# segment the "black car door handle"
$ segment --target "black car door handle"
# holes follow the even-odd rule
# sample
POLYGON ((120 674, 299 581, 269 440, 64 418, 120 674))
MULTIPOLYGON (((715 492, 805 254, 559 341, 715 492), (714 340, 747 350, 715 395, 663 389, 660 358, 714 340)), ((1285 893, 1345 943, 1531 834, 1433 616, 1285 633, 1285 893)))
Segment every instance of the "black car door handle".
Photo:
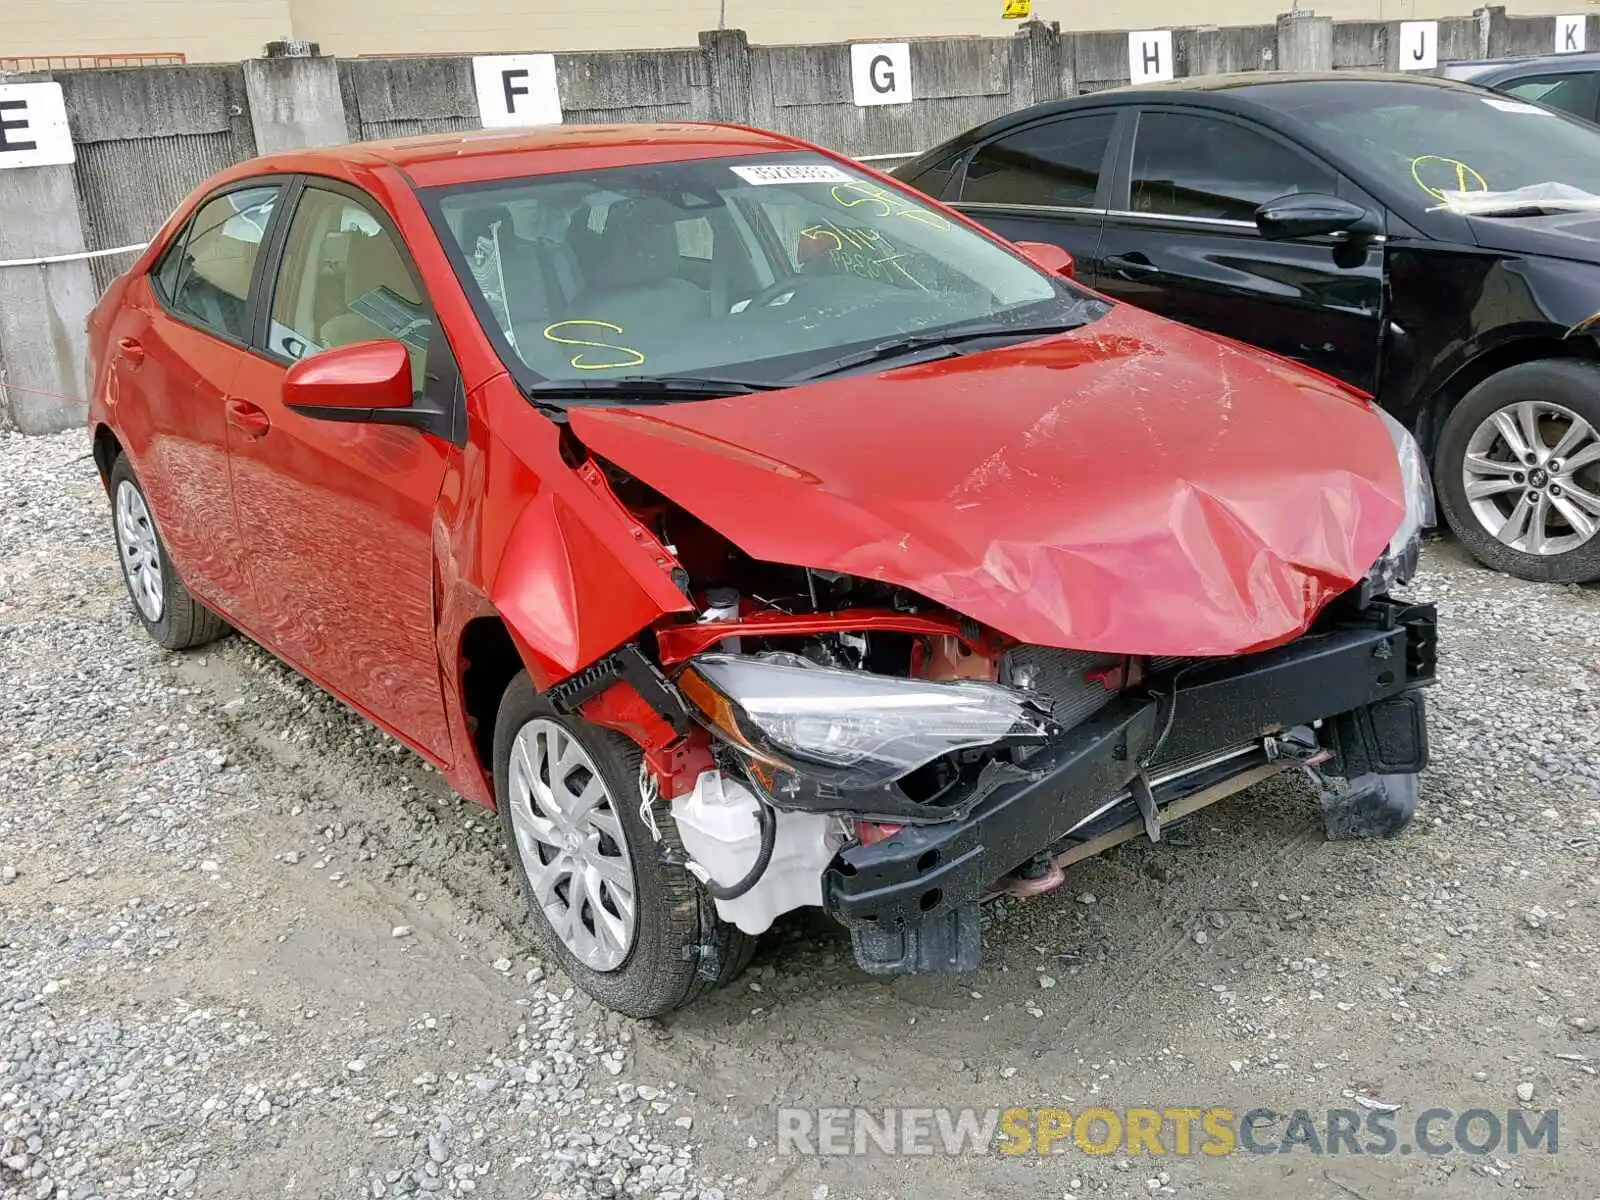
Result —
POLYGON ((1127 255, 1110 255, 1103 260, 1104 266, 1122 278, 1129 279, 1147 276, 1159 273, 1159 268, 1140 252, 1134 252, 1127 255))

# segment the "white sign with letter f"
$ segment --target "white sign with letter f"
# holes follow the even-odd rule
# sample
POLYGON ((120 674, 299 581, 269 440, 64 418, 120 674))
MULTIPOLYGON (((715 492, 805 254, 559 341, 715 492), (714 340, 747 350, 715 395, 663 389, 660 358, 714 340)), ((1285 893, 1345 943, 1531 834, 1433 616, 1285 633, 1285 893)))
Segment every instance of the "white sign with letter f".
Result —
POLYGON ((489 128, 560 124, 563 119, 557 83, 555 60, 552 54, 531 54, 473 57, 474 82, 482 126, 489 128))

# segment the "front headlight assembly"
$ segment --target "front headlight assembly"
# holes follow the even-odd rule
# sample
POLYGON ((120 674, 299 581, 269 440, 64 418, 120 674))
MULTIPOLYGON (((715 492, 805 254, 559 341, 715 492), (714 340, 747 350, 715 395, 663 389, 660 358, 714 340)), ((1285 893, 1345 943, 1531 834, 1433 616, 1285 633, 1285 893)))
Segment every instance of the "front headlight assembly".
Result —
POLYGON ((968 680, 945 682, 924 681, 809 665, 789 654, 767 657, 704 654, 693 659, 676 681, 682 692, 726 741, 751 758, 840 791, 879 789, 950 752, 1010 742, 1036 744, 1056 732, 1052 721, 1026 695, 998 685, 968 680))
POLYGON ((1374 407, 1374 411, 1384 424, 1394 445, 1400 469, 1405 503, 1405 515, 1385 551, 1369 571, 1363 585, 1366 596, 1371 597, 1386 594, 1395 586, 1409 583, 1419 565, 1422 531, 1435 523, 1434 492, 1427 463, 1414 437, 1398 420, 1380 408, 1374 407))

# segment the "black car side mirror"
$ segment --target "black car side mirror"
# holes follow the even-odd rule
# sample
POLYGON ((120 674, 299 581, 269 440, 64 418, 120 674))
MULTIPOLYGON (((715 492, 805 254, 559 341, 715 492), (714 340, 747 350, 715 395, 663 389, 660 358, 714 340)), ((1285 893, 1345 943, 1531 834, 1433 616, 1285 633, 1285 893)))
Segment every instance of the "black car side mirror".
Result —
POLYGON ((1313 193, 1297 193, 1284 196, 1261 205, 1255 212, 1256 225, 1264 237, 1283 240, 1374 231, 1370 214, 1364 207, 1337 196, 1313 193))

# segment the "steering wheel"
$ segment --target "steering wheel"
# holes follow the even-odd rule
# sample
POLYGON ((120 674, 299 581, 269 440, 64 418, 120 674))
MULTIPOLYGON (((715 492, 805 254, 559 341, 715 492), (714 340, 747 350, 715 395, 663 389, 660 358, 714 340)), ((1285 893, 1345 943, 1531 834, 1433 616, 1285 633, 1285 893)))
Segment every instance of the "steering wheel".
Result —
POLYGON ((742 315, 758 309, 786 306, 793 303, 800 293, 815 284, 816 280, 802 275, 786 277, 760 290, 745 303, 737 315, 742 315), (786 296, 790 297, 781 306, 773 303, 786 296))

